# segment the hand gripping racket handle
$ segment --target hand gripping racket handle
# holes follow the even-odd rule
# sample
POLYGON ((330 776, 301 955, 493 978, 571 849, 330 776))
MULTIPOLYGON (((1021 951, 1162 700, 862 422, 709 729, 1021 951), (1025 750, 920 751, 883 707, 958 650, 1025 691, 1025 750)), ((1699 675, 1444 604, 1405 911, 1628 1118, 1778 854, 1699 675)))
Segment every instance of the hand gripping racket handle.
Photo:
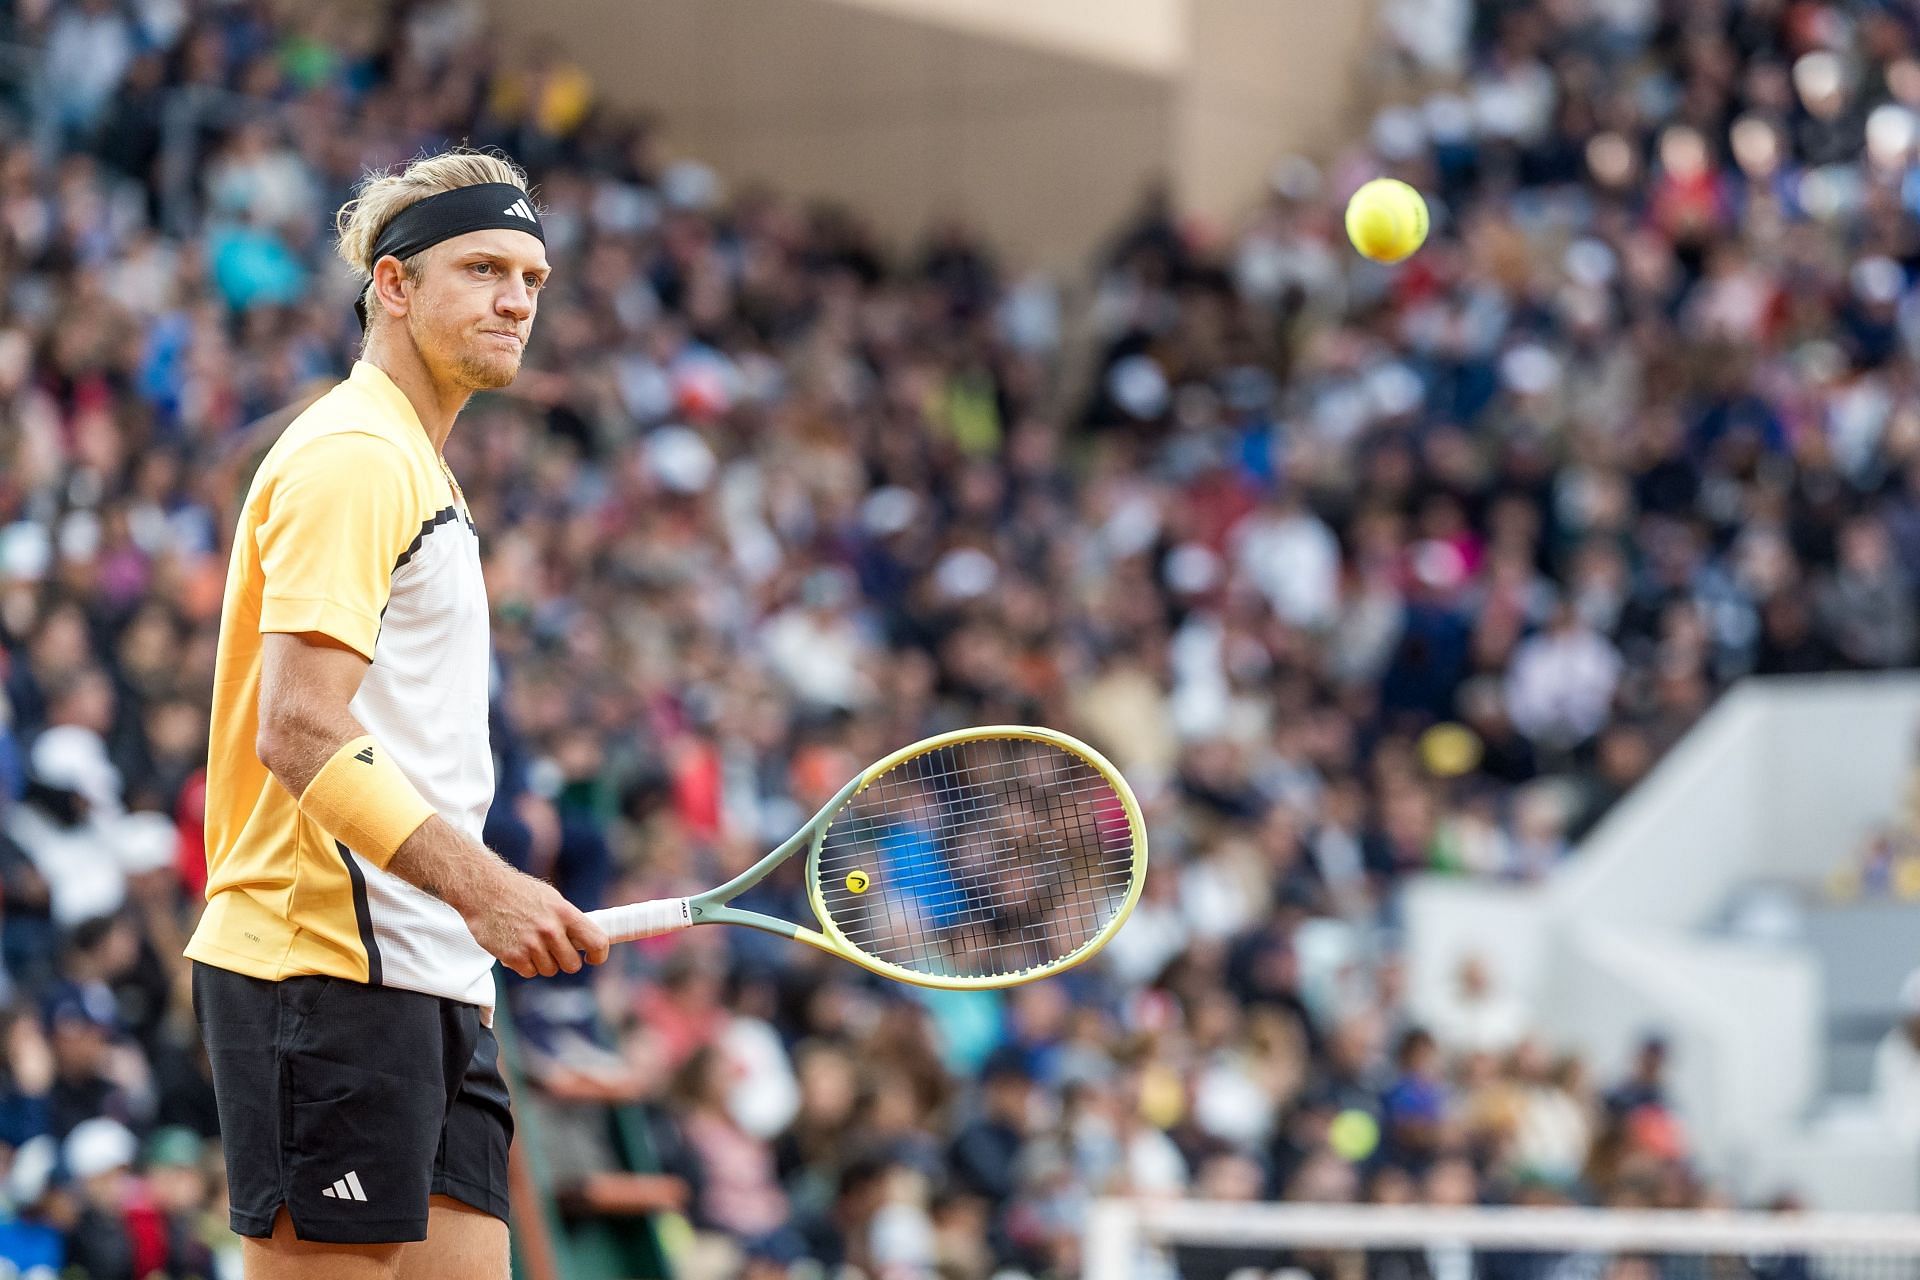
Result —
POLYGON ((626 942, 665 934, 689 927, 693 924, 690 898, 672 898, 637 903, 587 912, 587 917, 602 928, 611 942, 626 942))

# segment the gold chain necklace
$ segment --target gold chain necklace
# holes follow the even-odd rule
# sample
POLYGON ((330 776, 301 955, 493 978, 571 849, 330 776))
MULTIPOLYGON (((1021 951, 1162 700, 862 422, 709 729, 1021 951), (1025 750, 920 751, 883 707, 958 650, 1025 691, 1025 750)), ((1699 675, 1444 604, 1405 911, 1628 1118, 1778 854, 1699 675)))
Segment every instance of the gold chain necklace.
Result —
POLYGON ((460 487, 443 455, 436 449, 436 458, 455 498, 457 504, 464 509, 466 505, 463 492, 460 487))

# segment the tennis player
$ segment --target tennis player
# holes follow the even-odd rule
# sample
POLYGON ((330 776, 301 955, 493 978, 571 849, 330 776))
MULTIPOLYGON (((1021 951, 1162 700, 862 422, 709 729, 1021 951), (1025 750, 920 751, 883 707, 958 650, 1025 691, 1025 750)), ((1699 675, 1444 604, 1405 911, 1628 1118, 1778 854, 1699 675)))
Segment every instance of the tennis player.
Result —
POLYGON ((607 956, 605 934, 543 882, 515 871, 478 840, 495 789, 488 733, 489 612, 475 527, 442 450, 469 395, 514 381, 549 271, 539 217, 520 171, 500 157, 458 150, 368 180, 337 218, 340 254, 362 274, 363 355, 346 378, 293 421, 260 464, 239 519, 226 586, 212 714, 207 804, 208 904, 190 945, 196 1013, 211 1059, 229 1175, 232 1229, 244 1237, 247 1280, 301 1277, 503 1280, 509 1275, 507 1157, 512 1122, 491 1028, 494 957, 525 977, 576 971, 607 956))

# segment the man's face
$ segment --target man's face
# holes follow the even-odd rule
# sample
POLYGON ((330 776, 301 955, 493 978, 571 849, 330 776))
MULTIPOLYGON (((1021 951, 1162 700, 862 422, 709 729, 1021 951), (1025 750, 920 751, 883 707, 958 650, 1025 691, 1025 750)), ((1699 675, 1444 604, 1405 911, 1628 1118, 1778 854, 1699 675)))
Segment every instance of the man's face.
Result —
POLYGON ((410 288, 411 303, 404 321, 425 363, 438 381, 475 392, 509 386, 516 375, 530 334, 540 292, 550 271, 542 243, 529 233, 510 230, 484 230, 458 236, 434 247, 427 255, 418 281, 410 288))
POLYGON ((1032 1111, 1033 1092, 1031 1084, 1023 1077, 1010 1074, 996 1077, 988 1087, 987 1106, 996 1119, 1018 1130, 1025 1130, 1032 1111))
POLYGON ((169 1213, 185 1215, 195 1212, 205 1200, 206 1180, 197 1168, 190 1165, 162 1165, 149 1170, 146 1180, 155 1200, 169 1213))
POLYGON ((84 1196, 91 1205, 104 1212, 114 1213, 124 1208, 127 1191, 127 1170, 122 1167, 87 1178, 84 1183, 84 1196))
POLYGON ((105 1033, 94 1024, 82 1018, 62 1018, 55 1025, 52 1037, 57 1072, 67 1079, 83 1079, 97 1073, 104 1063, 109 1045, 105 1033))

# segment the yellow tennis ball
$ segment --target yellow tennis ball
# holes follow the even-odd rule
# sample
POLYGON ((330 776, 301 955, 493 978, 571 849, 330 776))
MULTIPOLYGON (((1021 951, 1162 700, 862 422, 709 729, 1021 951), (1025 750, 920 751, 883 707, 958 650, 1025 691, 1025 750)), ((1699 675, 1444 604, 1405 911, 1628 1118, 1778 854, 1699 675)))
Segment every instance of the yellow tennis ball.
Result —
POLYGON ((855 870, 848 873, 845 882, 847 888, 852 892, 857 894, 866 892, 869 885, 869 877, 863 871, 855 870))
POLYGON ((1429 727, 1416 742, 1420 757, 1430 773, 1440 778, 1452 778, 1464 775, 1477 767, 1483 757, 1483 743, 1473 731, 1457 723, 1447 722, 1429 727))
POLYGON ((1328 1144, 1335 1154, 1349 1163, 1357 1163, 1369 1157, 1378 1145, 1380 1134, 1379 1127, 1372 1114, 1356 1109, 1349 1109, 1336 1114, 1329 1127, 1328 1144))
POLYGON ((1422 245, 1429 231, 1429 213, 1425 200, 1412 187, 1396 179, 1382 178, 1367 182, 1354 193, 1346 209, 1345 224, 1350 240, 1361 255, 1378 262, 1395 263, 1407 258, 1422 245))

